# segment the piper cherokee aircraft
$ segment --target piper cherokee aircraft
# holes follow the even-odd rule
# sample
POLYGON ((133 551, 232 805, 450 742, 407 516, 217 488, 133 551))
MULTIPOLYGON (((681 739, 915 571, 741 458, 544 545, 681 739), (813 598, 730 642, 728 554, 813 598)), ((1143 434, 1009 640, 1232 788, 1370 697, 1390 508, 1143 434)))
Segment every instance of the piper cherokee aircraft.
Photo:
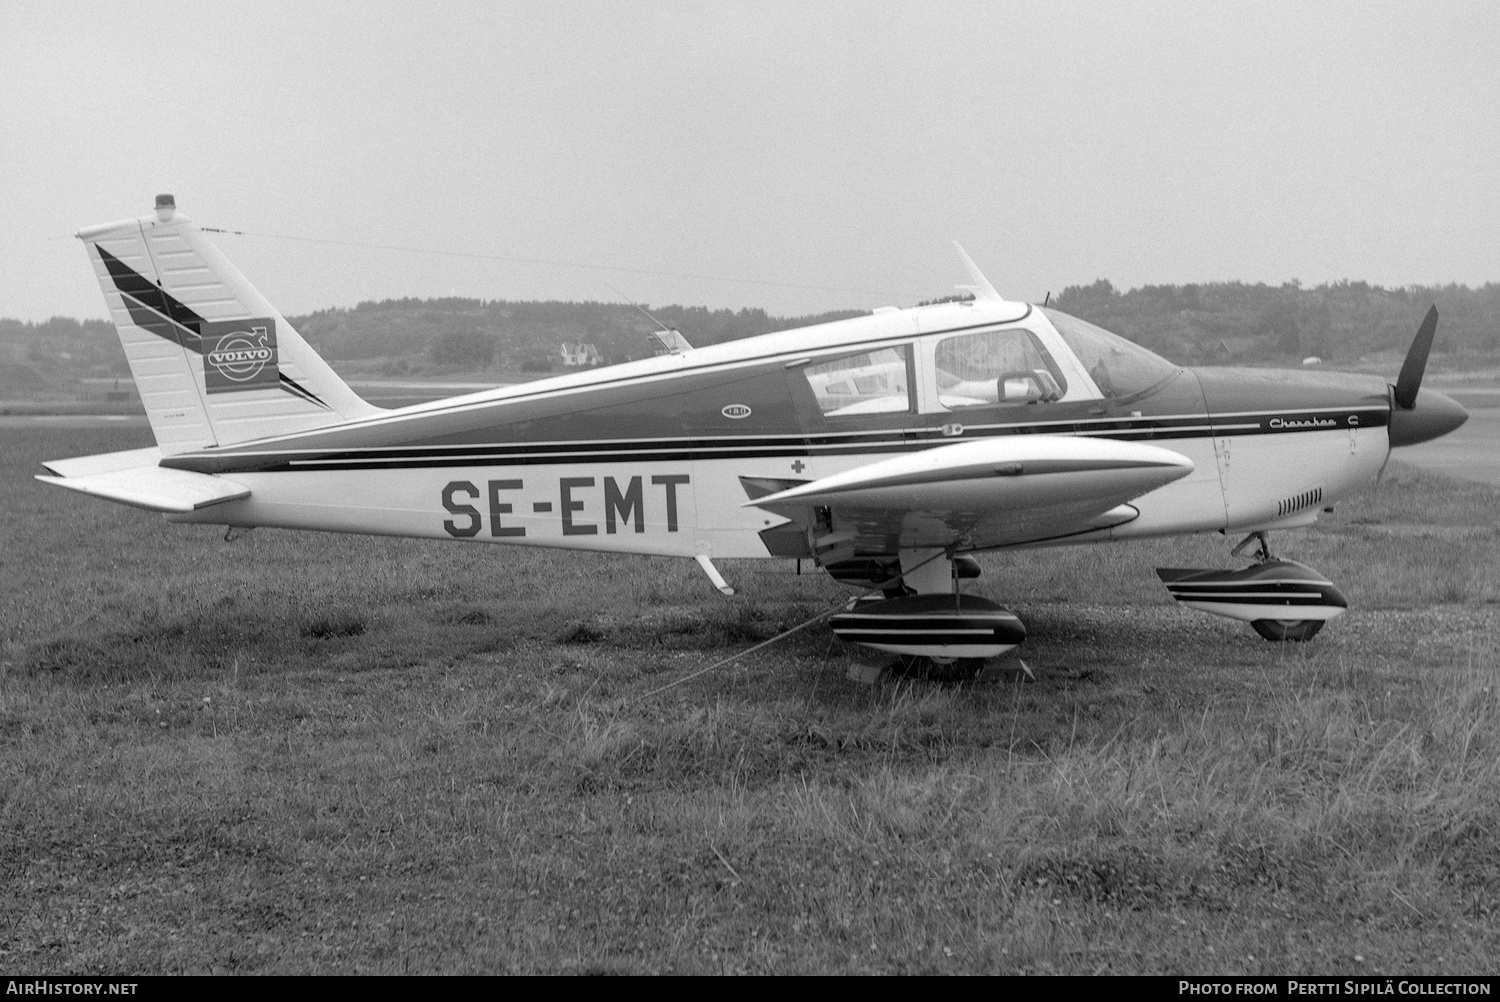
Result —
POLYGON ((881 596, 854 602, 830 622, 838 637, 914 662, 968 673, 1023 641, 1025 626, 1001 605, 962 591, 960 582, 980 572, 972 552, 1210 532, 1246 534, 1234 554, 1253 546, 1252 564, 1239 570, 1159 569, 1172 597, 1190 607, 1243 621, 1269 640, 1306 640, 1347 607, 1336 586, 1310 567, 1271 555, 1267 533, 1311 525, 1325 507, 1374 482, 1393 448, 1430 440, 1460 426, 1468 414, 1443 393, 1419 390, 1438 315, 1428 311, 1393 387, 1374 375, 1179 366, 1103 329, 1053 309, 1004 300, 961 250, 974 298, 908 309, 882 308, 867 316, 695 349, 669 331, 666 355, 387 411, 356 395, 167 196, 158 196, 154 215, 80 229, 149 418, 156 447, 48 462, 42 482, 163 514, 174 522, 334 531, 695 558, 719 590, 732 594, 713 558, 798 558, 881 596))

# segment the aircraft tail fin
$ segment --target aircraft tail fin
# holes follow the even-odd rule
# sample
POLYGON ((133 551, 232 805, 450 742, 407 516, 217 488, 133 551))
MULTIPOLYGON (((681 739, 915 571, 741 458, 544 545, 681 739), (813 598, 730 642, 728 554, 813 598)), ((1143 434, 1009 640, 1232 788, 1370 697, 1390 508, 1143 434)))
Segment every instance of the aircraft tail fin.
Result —
POLYGON ((86 245, 162 455, 304 431, 378 414, 382 410, 362 401, 190 220, 176 213, 172 195, 162 195, 153 216, 84 228, 76 234, 86 245))

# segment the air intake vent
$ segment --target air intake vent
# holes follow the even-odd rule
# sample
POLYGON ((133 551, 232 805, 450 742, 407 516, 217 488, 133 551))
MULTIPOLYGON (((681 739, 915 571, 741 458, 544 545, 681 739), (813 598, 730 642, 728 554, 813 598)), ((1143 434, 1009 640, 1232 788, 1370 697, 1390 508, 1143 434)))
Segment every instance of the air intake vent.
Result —
POLYGON ((1323 490, 1319 487, 1279 502, 1278 507, 1278 517, 1285 516, 1312 505, 1318 504, 1322 500, 1323 490))

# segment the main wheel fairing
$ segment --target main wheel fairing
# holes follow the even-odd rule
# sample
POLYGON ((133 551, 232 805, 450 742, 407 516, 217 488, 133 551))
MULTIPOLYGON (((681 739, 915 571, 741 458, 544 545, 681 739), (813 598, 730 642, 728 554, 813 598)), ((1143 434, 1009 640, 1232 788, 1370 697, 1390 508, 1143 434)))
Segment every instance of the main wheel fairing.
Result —
POLYGON ((936 658, 982 659, 999 656, 1025 641, 1026 627, 1014 614, 988 599, 973 595, 924 594, 859 604, 833 617, 830 624, 835 634, 844 640, 894 654, 936 658))

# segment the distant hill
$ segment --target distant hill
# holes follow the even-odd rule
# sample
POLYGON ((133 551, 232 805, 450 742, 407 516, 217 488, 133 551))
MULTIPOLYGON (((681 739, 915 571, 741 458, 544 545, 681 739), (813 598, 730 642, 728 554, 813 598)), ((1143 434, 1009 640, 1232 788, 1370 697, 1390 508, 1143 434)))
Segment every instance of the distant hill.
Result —
MULTIPOLYGON (((660 345, 650 333, 655 325, 632 306, 592 302, 516 302, 451 298, 428 300, 404 299, 362 303, 352 308, 334 308, 287 319, 344 375, 415 378, 495 374, 512 379, 522 372, 538 375, 563 368, 559 347, 564 342, 594 344, 604 365, 651 356, 660 345)), ((0 318, 0 400, 74 395, 80 378, 129 377, 128 367, 111 322, 55 317, 40 324, 0 318)), ((678 328, 696 346, 862 315, 864 311, 851 310, 799 317, 774 317, 759 309, 721 310, 673 305, 655 308, 652 313, 665 324, 678 328)))
POLYGON ((75 394, 78 379, 90 377, 129 377, 129 370, 113 324, 102 320, 79 321, 63 317, 54 317, 42 324, 0 318, 0 399, 26 399, 75 394))
POLYGON ((1489 283, 1476 289, 1456 285, 1391 289, 1347 281, 1306 289, 1295 283, 1278 286, 1221 283, 1142 287, 1122 293, 1103 278, 1090 285, 1065 288, 1052 305, 1122 335, 1182 364, 1285 364, 1316 355, 1329 365, 1353 366, 1385 353, 1405 352, 1429 306, 1436 304, 1442 316, 1433 356, 1435 364, 1462 369, 1500 360, 1500 283, 1489 283))
MULTIPOLYGON (((1056 307, 1121 334, 1183 364, 1293 364, 1315 355, 1331 366, 1389 368, 1389 355, 1404 351, 1429 304, 1436 303, 1443 317, 1433 357, 1434 369, 1465 369, 1500 363, 1500 284, 1389 289, 1349 281, 1316 287, 1251 285, 1236 282, 1144 287, 1122 292, 1103 278, 1089 285, 1067 287, 1053 302, 1056 307)), ((434 378, 462 376, 502 381, 562 369, 559 344, 593 343, 606 364, 649 356, 657 349, 652 322, 631 306, 593 302, 518 302, 451 298, 386 300, 288 318, 341 371, 356 378, 434 378)), ((76 395, 80 379, 129 376, 112 324, 55 317, 39 324, 0 318, 0 400, 76 395)), ((672 305, 654 308, 652 314, 699 346, 863 314, 855 309, 801 317, 774 317, 758 309, 720 310, 672 305)))
MULTIPOLYGON (((542 372, 561 367, 559 344, 584 342, 595 345, 605 365, 651 356, 660 346, 650 333, 656 326, 638 310, 627 305, 592 302, 516 302, 450 298, 431 300, 404 299, 362 303, 352 309, 332 309, 289 319, 318 351, 332 362, 387 359, 386 374, 401 375, 501 367, 542 372)), ((759 309, 719 310, 671 305, 652 309, 652 314, 668 326, 680 329, 692 345, 699 346, 860 315, 865 311, 842 311, 803 317, 773 317, 759 309)))

